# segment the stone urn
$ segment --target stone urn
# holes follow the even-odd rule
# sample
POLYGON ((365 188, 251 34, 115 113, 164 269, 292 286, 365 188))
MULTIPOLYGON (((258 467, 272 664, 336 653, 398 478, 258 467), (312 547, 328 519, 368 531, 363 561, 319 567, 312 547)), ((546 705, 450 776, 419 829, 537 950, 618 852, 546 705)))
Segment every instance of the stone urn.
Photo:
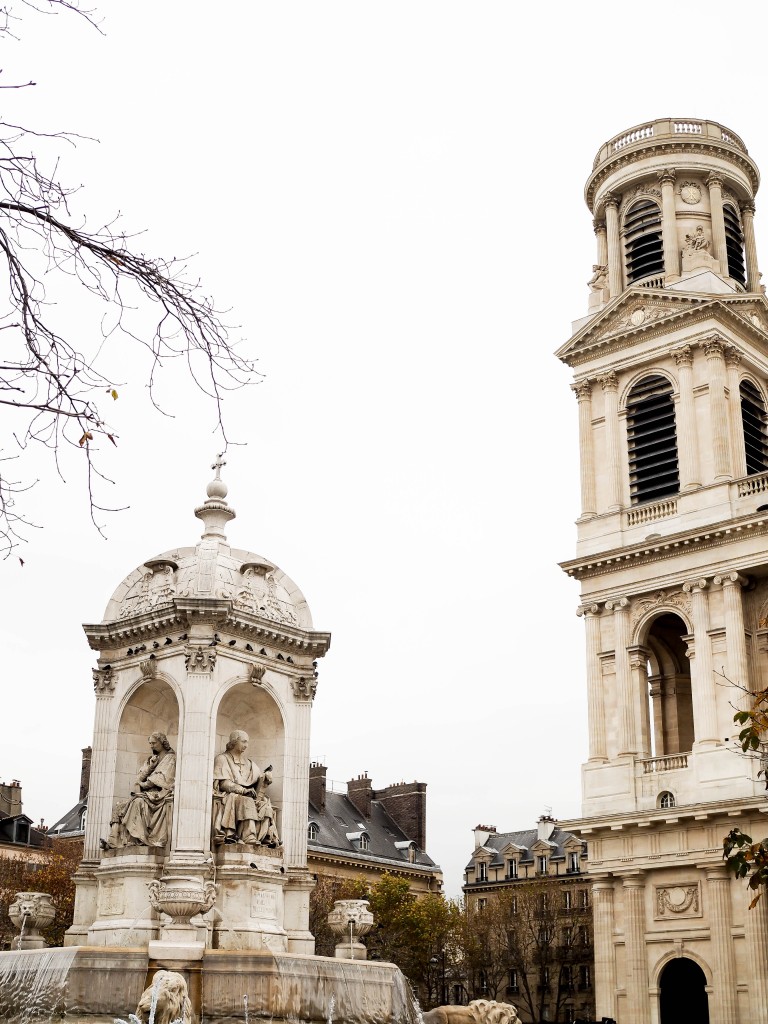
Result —
POLYGON ((211 909, 216 899, 216 886, 212 881, 204 882, 197 878, 188 876, 169 876, 151 882, 148 887, 150 905, 158 914, 165 915, 177 924, 189 925, 190 919, 211 909))
POLYGON ((334 933, 339 936, 339 941, 335 949, 336 958, 364 960, 368 957, 366 948, 359 938, 370 931, 374 923, 374 918, 369 909, 369 900, 335 900, 334 909, 328 914, 328 923, 334 933))
POLYGON ((21 892, 16 894, 13 903, 9 906, 8 914, 14 926, 20 933, 18 937, 13 944, 13 948, 20 949, 36 949, 46 947, 46 942, 40 931, 48 926, 54 921, 56 912, 51 895, 38 892, 21 892))

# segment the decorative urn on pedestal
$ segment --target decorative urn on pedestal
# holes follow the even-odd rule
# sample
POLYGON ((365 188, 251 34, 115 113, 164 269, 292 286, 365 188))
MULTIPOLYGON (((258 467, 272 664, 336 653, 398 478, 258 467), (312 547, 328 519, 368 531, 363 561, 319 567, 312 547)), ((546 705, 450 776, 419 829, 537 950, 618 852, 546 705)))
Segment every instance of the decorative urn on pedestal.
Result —
POLYGON ((16 894, 14 901, 9 907, 8 914, 14 926, 18 929, 20 934, 13 944, 13 948, 20 949, 37 949, 46 947, 46 941, 39 931, 50 925, 55 918, 56 910, 51 896, 47 893, 33 892, 21 892, 16 894))

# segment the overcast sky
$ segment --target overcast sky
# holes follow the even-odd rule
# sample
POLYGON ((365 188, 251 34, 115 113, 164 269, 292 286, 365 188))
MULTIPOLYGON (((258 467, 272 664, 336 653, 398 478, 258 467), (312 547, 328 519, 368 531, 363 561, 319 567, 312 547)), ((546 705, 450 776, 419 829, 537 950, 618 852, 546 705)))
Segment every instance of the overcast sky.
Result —
MULTIPOLYGON (((36 80, 36 88, 2 93, 4 120, 44 130, 68 129, 99 140, 61 148, 60 177, 82 188, 72 206, 92 226, 121 212, 126 230, 146 230, 136 246, 151 254, 196 255, 193 267, 265 374, 262 384, 229 398, 225 412, 233 446, 224 473, 237 517, 227 530, 230 542, 273 560, 299 584, 310 603, 316 628, 333 632, 313 711, 312 752, 341 783, 367 769, 375 787, 417 779, 428 783, 428 852, 444 868, 447 893, 458 893, 478 822, 508 830, 530 827, 546 808, 561 820, 580 812, 580 766, 586 755, 586 693, 578 588, 556 565, 574 554, 578 493, 577 411, 568 372, 552 354, 585 312, 595 244, 582 189, 598 147, 612 135, 656 116, 710 118, 733 128, 766 169, 764 4, 742 3, 734 26, 719 3, 669 4, 652 14, 616 2, 528 7, 496 2, 199 3, 194 0, 100 2, 105 38, 73 18, 28 18, 20 43, 3 41, 3 82, 36 80)), ((25 813, 51 823, 77 800, 81 748, 92 741, 94 663, 80 624, 100 621, 113 588, 143 560, 200 537, 192 509, 203 500, 215 452, 214 409, 186 381, 181 363, 164 374, 161 395, 171 419, 151 410, 139 350, 114 341, 99 355, 99 366, 120 388, 111 416, 121 444, 104 456, 117 485, 101 497, 128 510, 106 518, 106 542, 90 526, 79 459, 68 454, 60 483, 48 458, 29 453, 17 476, 41 481, 28 495, 26 510, 41 526, 20 554, 0 564, 4 599, 1 778, 22 780, 25 813)), ((96 351, 100 312, 77 299, 66 310, 85 350, 96 351)), ((13 455, 13 417, 2 412, 2 448, 13 455)), ((758 247, 764 255, 766 230, 758 196, 758 247)))

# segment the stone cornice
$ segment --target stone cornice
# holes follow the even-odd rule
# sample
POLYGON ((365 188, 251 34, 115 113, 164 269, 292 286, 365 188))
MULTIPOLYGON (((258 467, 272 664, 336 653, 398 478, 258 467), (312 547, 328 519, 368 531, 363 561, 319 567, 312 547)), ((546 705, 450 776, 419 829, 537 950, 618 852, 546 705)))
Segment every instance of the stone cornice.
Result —
POLYGON ((624 812, 596 815, 592 817, 560 821, 558 824, 561 829, 572 832, 581 837, 587 835, 592 836, 602 831, 615 835, 620 830, 616 828, 621 825, 621 831, 644 829, 654 825, 664 825, 669 819, 684 820, 698 820, 713 823, 721 819, 732 822, 739 814, 768 813, 768 802, 763 794, 757 797, 722 800, 686 805, 678 805, 672 808, 658 808, 630 813, 624 812))
MULTIPOLYGON (((713 524, 705 529, 698 528, 663 537, 650 543, 645 542, 559 563, 565 574, 577 579, 591 578, 620 570, 630 563, 636 566, 672 558, 684 550, 689 552, 695 547, 703 550, 742 540, 745 533, 761 534, 768 531, 768 517, 764 515, 745 517, 741 520, 729 519, 713 524)), ((690 576, 690 570, 683 575, 690 576)))

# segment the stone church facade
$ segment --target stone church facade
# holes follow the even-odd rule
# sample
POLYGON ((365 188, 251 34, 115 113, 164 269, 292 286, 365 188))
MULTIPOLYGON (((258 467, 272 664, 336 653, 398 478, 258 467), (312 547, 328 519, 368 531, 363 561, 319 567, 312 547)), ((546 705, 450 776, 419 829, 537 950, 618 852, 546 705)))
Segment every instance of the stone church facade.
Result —
POLYGON ((768 1001, 768 899, 750 911, 746 887, 725 872, 722 839, 734 825, 761 839, 768 831, 768 805, 758 759, 742 756, 732 715, 768 683, 768 305, 758 270, 753 220, 759 172, 740 137, 718 123, 694 120, 655 120, 618 135, 600 147, 584 191, 598 241, 587 316, 573 324, 573 336, 556 353, 574 372, 574 391, 579 407, 581 502, 576 556, 562 566, 579 584, 586 637, 590 756, 583 767, 583 818, 561 825, 588 841, 594 912, 596 1012, 628 1024, 736 1024, 763 1019, 768 1001))

